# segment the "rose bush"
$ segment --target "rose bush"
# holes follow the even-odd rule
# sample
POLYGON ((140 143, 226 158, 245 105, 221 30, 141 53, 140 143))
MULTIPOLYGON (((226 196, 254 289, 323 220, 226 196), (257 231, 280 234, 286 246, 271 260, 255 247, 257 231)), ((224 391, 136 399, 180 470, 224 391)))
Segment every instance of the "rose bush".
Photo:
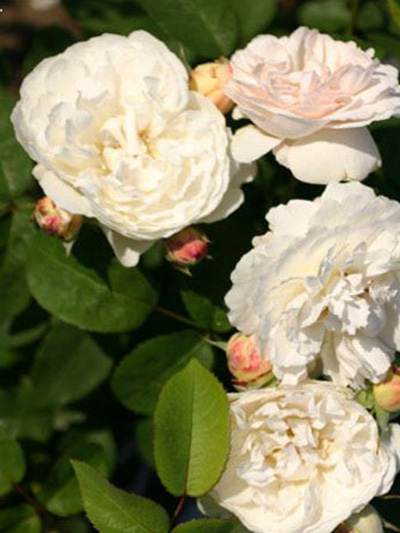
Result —
POLYGON ((274 375, 288 383, 296 383, 319 371, 341 385, 362 388, 366 379, 377 383, 385 377, 395 353, 400 347, 399 311, 400 301, 400 207, 399 203, 380 196, 376 197, 372 189, 358 183, 329 185, 321 197, 313 201, 294 200, 271 210, 267 216, 271 232, 254 240, 254 248, 241 259, 232 275, 233 286, 226 298, 231 322, 245 334, 253 334, 259 349, 273 363, 274 375))
POLYGON ((237 165, 230 156, 230 135, 223 116, 208 99, 188 88, 188 76, 183 65, 163 43, 145 32, 137 31, 126 37, 106 34, 72 46, 60 55, 44 60, 25 79, 21 89, 21 98, 11 116, 18 140, 37 163, 34 174, 46 194, 60 207, 72 213, 97 218, 119 260, 126 266, 134 266, 142 253, 158 239, 167 237, 194 222, 209 222, 224 218, 239 206, 243 199, 240 185, 252 177, 251 167, 237 165))
MULTIPOLYGON (((236 515, 249 530, 256 533, 329 533, 350 515, 361 510, 375 496, 388 491, 400 466, 400 425, 392 425, 387 435, 380 439, 377 425, 373 417, 359 404, 345 396, 343 391, 331 384, 314 382, 295 387, 285 386, 230 395, 231 427, 231 452, 223 475, 208 497, 222 508, 236 515)), ((199 505, 205 513, 214 512, 206 499, 199 505)))
POLYGON ((289 36, 278 38, 272 35, 260 35, 250 42, 245 49, 237 51, 231 58, 233 77, 224 90, 237 105, 236 118, 249 118, 255 125, 245 126, 236 133, 233 145, 233 153, 239 161, 253 161, 273 149, 278 161, 290 169, 297 178, 305 182, 326 184, 333 181, 348 180, 362 180, 380 164, 379 152, 366 126, 377 120, 384 120, 400 112, 400 89, 397 69, 389 65, 384 65, 374 58, 374 50, 363 51, 353 42, 346 43, 334 40, 329 36, 304 27, 298 29, 289 36))

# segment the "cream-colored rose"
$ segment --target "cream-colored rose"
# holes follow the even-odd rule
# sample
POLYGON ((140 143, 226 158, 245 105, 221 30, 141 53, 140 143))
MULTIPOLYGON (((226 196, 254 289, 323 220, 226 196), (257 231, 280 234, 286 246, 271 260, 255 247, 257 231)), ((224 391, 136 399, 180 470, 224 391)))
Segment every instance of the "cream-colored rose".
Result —
POLYGON ((359 183, 338 184, 329 184, 322 196, 313 201, 295 200, 270 210, 267 216, 271 231, 263 238, 256 239, 255 247, 241 259, 232 275, 233 287, 225 299, 230 309, 229 318, 237 329, 248 335, 253 335, 260 353, 272 362, 275 375, 287 383, 297 383, 321 368, 322 373, 343 386, 349 385, 355 390, 363 387, 366 380, 377 383, 384 379, 395 353, 400 347, 400 204, 381 196, 376 197, 372 189, 359 183))
POLYGON ((374 57, 374 50, 363 51, 353 42, 337 41, 314 30, 302 27, 287 37, 278 38, 271 35, 261 35, 252 40, 245 49, 237 51, 231 59, 233 78, 224 91, 238 106, 234 111, 236 118, 248 118, 254 123, 238 130, 234 138, 233 153, 238 161, 253 161, 273 149, 275 156, 280 163, 288 167, 297 178, 305 182, 326 184, 333 181, 348 180, 362 180, 380 164, 379 152, 366 126, 375 121, 386 119, 400 111, 400 91, 397 68, 382 64, 374 57))
POLYGON ((374 418, 358 403, 346 397, 343 391, 326 382, 311 382, 298 387, 283 386, 230 395, 231 423, 231 452, 221 479, 200 505, 205 514, 214 514, 210 501, 235 515, 251 533, 329 533, 352 514, 361 511, 372 498, 389 490, 399 468, 400 438, 400 425, 389 426, 388 433, 381 438, 374 418))
POLYGON ((151 246, 156 239, 168 237, 194 222, 208 222, 224 218, 241 204, 243 196, 239 186, 252 175, 249 166, 240 167, 230 157, 230 137, 223 116, 207 98, 189 90, 186 69, 161 41, 142 31, 136 31, 128 37, 106 34, 72 46, 60 55, 42 61, 25 79, 21 89, 21 98, 11 116, 18 140, 37 163, 34 173, 45 193, 60 207, 74 214, 81 214, 98 219, 118 258, 126 266, 135 266, 141 253, 151 246))

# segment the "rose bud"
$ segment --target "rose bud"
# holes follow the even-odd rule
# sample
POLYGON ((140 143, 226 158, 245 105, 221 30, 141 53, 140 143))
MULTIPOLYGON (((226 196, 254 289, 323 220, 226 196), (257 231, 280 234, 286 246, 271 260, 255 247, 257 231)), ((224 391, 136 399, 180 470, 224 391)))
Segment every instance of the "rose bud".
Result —
POLYGON ((334 533, 383 533, 384 530, 381 519, 375 509, 370 505, 368 505, 359 513, 353 515, 335 529, 334 533))
POLYGON ((392 370, 388 374, 385 380, 382 382, 373 386, 374 397, 377 404, 388 412, 395 412, 400 411, 400 371, 396 365, 392 365, 392 370))
POLYGON ((187 270, 187 268, 194 266, 202 260, 207 257, 209 242, 205 234, 193 227, 187 227, 165 240, 167 251, 166 258, 180 268, 187 270))
POLYGON ((33 217, 40 229, 41 229, 50 236, 56 236, 66 242, 72 241, 78 234, 84 218, 80 215, 73 215, 66 211, 57 207, 55 203, 48 197, 44 197, 37 202, 33 213, 33 217))
POLYGON ((235 384, 246 387, 260 387, 270 381, 273 377, 272 366, 269 360, 262 358, 255 346, 253 336, 248 336, 241 333, 236 333, 230 339, 227 346, 227 358, 229 370, 234 377, 235 384))
POLYGON ((224 87, 230 80, 232 76, 232 70, 229 60, 222 58, 216 61, 199 65, 190 73, 190 89, 198 92, 212 100, 221 112, 225 114, 229 112, 233 107, 234 103, 224 92, 224 87))

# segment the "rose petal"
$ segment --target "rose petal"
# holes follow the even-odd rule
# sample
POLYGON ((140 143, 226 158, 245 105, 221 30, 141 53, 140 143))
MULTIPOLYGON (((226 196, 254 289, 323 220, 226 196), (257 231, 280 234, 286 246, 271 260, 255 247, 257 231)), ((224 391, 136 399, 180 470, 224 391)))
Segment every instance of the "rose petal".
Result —
POLYGON ((73 214, 80 214, 89 217, 93 216, 93 214, 89 203, 87 199, 75 189, 70 186, 59 178, 56 174, 51 171, 47 170, 41 165, 37 165, 33 170, 33 174, 38 181, 45 194, 53 200, 57 206, 68 211, 73 214))
POLYGON ((247 163, 254 161, 267 153, 282 142, 282 140, 264 133, 259 129, 252 125, 248 125, 238 130, 233 137, 232 146, 232 152, 233 156, 238 162, 247 163))
POLYGON ((298 180, 310 183, 326 184, 343 180, 363 180, 373 171, 381 165, 381 159, 376 145, 367 128, 358 128, 342 130, 325 129, 314 134, 297 141, 284 143, 274 150, 278 162, 289 168, 298 180))
POLYGON ((140 255, 149 249, 155 241, 137 241, 123 236, 104 226, 101 227, 117 258, 122 265, 126 267, 133 267, 137 265, 140 259, 140 255))

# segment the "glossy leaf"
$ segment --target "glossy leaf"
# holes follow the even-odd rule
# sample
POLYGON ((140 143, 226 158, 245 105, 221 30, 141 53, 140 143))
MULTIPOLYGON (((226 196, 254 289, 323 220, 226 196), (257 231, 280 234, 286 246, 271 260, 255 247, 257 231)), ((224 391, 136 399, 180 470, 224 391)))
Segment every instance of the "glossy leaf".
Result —
POLYGON ((90 434, 78 440, 66 448, 61 456, 54 465, 37 496, 50 512, 58 516, 68 516, 76 514, 84 509, 78 485, 71 463, 71 459, 75 459, 83 461, 97 468, 102 472, 108 475, 111 473, 111 467, 109 454, 110 450, 104 447, 104 442, 97 439, 92 439, 90 434))
POLYGON ((191 290, 182 290, 181 294, 183 302, 187 310, 191 317, 199 327, 207 331, 224 332, 230 331, 232 327, 227 317, 225 310, 220 306, 214 303, 207 297, 191 290))
POLYGON ((207 0, 157 0, 140 0, 140 3, 157 24, 172 36, 188 46, 197 53, 205 57, 217 57, 221 55, 229 55, 234 49, 237 36, 237 25, 235 17, 228 0, 211 1, 207 0))
POLYGON ((42 533, 41 521, 39 517, 31 506, 27 504, 22 504, 11 508, 0 510, 0 531, 6 533, 42 533))
POLYGON ((231 0, 231 4, 233 9, 236 14, 241 36, 244 44, 245 44, 259 33, 263 33, 274 18, 277 12, 277 0, 231 0))
POLYGON ((22 449, 16 440, 0 435, 0 496, 5 495, 13 489, 13 484, 21 481, 25 474, 25 461, 22 449))
POLYGON ((87 333, 65 324, 59 324, 54 327, 46 337, 36 355, 33 367, 32 376, 33 384, 36 390, 36 394, 39 406, 51 407, 64 405, 84 397, 88 394, 106 378, 111 366, 111 362, 87 333))
POLYGON ((141 344, 122 360, 113 377, 112 386, 114 393, 124 405, 135 412, 142 414, 151 414, 155 408, 160 391, 167 380, 174 374, 183 368, 191 359, 197 358, 210 367, 213 360, 213 352, 211 347, 203 341, 195 331, 185 331, 177 333, 155 337, 141 344))
MULTIPOLYGON (((98 272, 94 264, 88 266, 72 255, 68 257, 62 244, 56 239, 39 233, 35 239, 28 258, 28 282, 32 293, 42 307, 66 322, 91 331, 108 332, 121 332, 139 327, 153 310, 156 302, 156 293, 145 277, 135 268, 123 268, 114 258, 107 266, 106 272, 98 272)), ((96 266, 103 268, 104 264, 100 263, 96 266)))
POLYGON ((169 492, 176 496, 188 495, 193 496, 201 496, 210 490, 218 480, 224 466, 229 446, 229 412, 227 396, 217 379, 211 374, 196 360, 192 360, 186 368, 171 378, 161 392, 154 417, 155 437, 154 443, 156 467, 161 480, 169 492))
POLYGON ((28 306, 30 300, 30 296, 25 274, 27 252, 34 234, 34 229, 30 220, 31 212, 26 210, 18 209, 13 213, 7 247, 3 261, 0 270, 0 320, 4 321, 6 318, 15 316, 22 311, 28 306))
POLYGON ((164 509, 150 500, 136 495, 125 492, 113 486, 95 470, 89 466, 79 461, 73 461, 73 465, 78 480, 84 503, 85 510, 91 522, 102 533, 119 533, 123 531, 135 533, 167 533, 169 529, 169 519, 164 509))

